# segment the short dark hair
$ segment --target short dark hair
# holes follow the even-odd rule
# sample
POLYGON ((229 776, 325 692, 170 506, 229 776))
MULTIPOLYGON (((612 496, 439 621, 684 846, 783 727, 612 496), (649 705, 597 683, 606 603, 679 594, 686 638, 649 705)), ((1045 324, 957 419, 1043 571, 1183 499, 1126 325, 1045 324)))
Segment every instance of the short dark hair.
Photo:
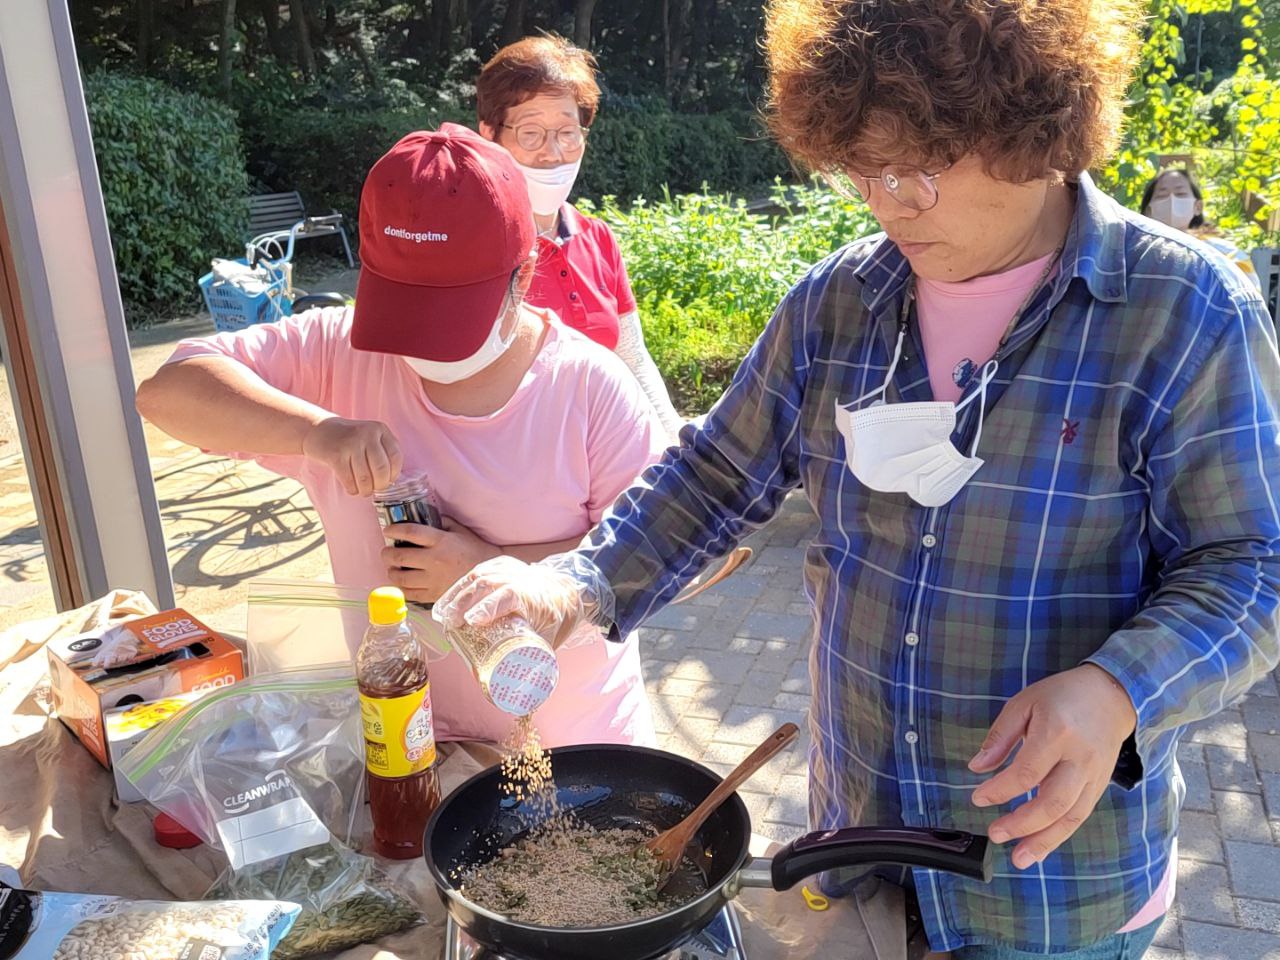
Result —
MULTIPOLYGON (((1193 194, 1197 201, 1203 202, 1203 193, 1202 188, 1198 180, 1188 168, 1168 168, 1161 171, 1147 183, 1142 196, 1140 212, 1146 215, 1149 209, 1153 194, 1161 178, 1169 174, 1179 174, 1186 179, 1193 194)), ((1188 230, 1206 226, 1206 220, 1202 211, 1194 216, 1188 226, 1188 230)))
POLYGON ((501 49, 484 65, 476 83, 477 119, 495 127, 505 122, 508 110, 541 94, 571 95, 577 104, 580 124, 588 128, 595 118, 601 95, 596 78, 597 62, 591 53, 558 36, 546 35, 525 38, 501 49))

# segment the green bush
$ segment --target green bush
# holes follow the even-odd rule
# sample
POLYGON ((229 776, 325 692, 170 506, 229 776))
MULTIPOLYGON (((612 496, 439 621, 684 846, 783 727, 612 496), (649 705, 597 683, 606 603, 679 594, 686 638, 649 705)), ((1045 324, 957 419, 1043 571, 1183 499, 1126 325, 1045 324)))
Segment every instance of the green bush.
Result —
POLYGON ((433 128, 446 120, 469 121, 458 109, 434 111, 395 108, 338 110, 315 107, 244 110, 245 141, 249 157, 249 172, 265 192, 299 190, 310 212, 323 213, 336 208, 348 221, 349 230, 354 233, 362 184, 369 169, 398 139, 415 130, 433 128))
POLYGON ((677 409, 689 415, 705 412, 723 392, 762 328, 756 317, 741 311, 725 311, 718 302, 700 298, 686 304, 680 304, 670 298, 658 300, 647 296, 641 306, 642 320, 648 348, 667 385, 677 409))
POLYGON ((247 221, 245 162, 235 112, 223 104, 198 95, 181 93, 157 81, 99 71, 85 77, 85 92, 122 295, 132 319, 179 304, 192 306, 198 299, 197 278, 208 270, 212 257, 235 255, 242 247, 247 221))
POLYGON ((640 308, 648 348, 672 390, 677 407, 686 412, 702 412, 717 398, 785 293, 813 263, 843 245, 879 229, 865 208, 816 185, 788 189, 775 184, 773 199, 781 214, 771 218, 749 213, 744 202, 724 195, 698 194, 664 198, 656 203, 638 201, 624 207, 610 197, 595 213, 608 223, 617 237, 640 308))
POLYGON ((779 148, 767 138, 756 117, 748 111, 731 111, 709 114, 675 114, 660 101, 638 98, 607 97, 591 130, 587 157, 580 176, 577 195, 593 199, 612 196, 628 200, 644 196, 653 197, 665 185, 673 194, 696 191, 708 184, 716 191, 751 191, 791 173, 789 165, 779 148))
MULTIPOLYGON (((747 112, 700 115, 678 115, 654 101, 610 97, 593 128, 575 196, 596 199, 607 195, 626 199, 655 195, 665 183, 674 192, 688 192, 708 182, 714 189, 734 191, 757 189, 789 171, 780 151, 763 137, 753 117, 747 112)), ((311 106, 245 98, 241 111, 250 174, 263 190, 300 190, 310 210, 337 209, 354 224, 363 180, 372 164, 400 138, 413 130, 432 128, 447 120, 474 126, 471 110, 453 103, 431 108, 388 108, 311 106)))

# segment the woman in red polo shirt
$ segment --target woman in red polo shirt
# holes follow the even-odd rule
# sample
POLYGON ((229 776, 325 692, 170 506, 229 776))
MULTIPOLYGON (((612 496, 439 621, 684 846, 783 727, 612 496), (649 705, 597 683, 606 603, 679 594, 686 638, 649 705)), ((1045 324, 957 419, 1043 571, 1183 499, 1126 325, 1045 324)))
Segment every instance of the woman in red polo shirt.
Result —
POLYGON ((476 83, 477 109, 480 133, 509 150, 527 180, 538 232, 537 273, 525 299, 532 305, 552 309, 564 323, 618 354, 635 376, 667 431, 673 438, 685 421, 673 407, 665 384, 645 346, 636 304, 615 239, 605 224, 578 211, 567 202, 585 152, 587 130, 595 117, 600 97, 593 55, 556 36, 530 37, 501 49, 484 67, 476 83))

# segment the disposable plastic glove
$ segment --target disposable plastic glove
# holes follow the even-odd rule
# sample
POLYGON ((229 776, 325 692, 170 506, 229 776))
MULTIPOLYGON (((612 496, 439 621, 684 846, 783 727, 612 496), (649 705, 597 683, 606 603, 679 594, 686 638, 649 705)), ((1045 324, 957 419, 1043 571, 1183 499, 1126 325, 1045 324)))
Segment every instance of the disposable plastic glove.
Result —
POLYGON ((613 591, 595 566, 574 552, 555 555, 535 564, 528 564, 506 555, 481 563, 443 593, 432 609, 432 616, 446 628, 464 624, 483 626, 511 615, 520 615, 555 648, 588 642, 599 634, 594 631, 579 629, 585 625, 605 626, 613 622, 615 603, 613 591))

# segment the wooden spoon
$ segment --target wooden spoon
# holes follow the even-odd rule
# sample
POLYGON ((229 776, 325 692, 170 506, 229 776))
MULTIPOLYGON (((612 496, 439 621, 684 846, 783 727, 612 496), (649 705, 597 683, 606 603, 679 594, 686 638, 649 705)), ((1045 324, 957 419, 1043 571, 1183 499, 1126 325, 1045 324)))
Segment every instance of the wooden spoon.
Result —
POLYGON ((796 724, 788 722, 780 727, 747 757, 681 822, 648 841, 643 845, 660 863, 664 878, 659 887, 659 892, 670 879, 683 856, 686 848, 709 815, 777 753, 796 738, 799 731, 796 724))

